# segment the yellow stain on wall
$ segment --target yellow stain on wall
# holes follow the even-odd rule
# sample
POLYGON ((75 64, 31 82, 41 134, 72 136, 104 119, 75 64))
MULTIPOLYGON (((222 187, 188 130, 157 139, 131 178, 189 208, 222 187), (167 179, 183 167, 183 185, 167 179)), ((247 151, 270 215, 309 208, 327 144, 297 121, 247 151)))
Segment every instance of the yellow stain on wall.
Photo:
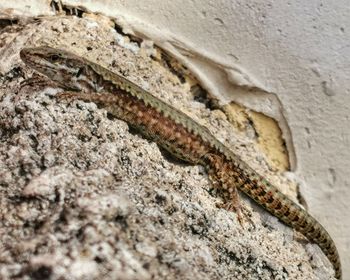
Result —
POLYGON ((275 168, 280 171, 285 171, 290 170, 289 156, 283 139, 281 130, 276 120, 261 113, 246 108, 236 103, 232 102, 230 104, 223 106, 223 108, 230 122, 242 132, 247 131, 251 125, 255 132, 255 137, 257 145, 261 152, 264 153, 268 161, 272 168, 275 168))

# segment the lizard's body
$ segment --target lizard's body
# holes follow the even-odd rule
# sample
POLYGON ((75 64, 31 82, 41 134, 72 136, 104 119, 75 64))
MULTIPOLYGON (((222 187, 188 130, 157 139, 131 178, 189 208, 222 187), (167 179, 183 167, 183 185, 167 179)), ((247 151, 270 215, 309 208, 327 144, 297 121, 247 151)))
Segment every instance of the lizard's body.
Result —
POLYGON ((57 82, 64 88, 70 90, 89 92, 90 93, 70 93, 73 97, 106 105, 108 111, 138 129, 142 134, 156 142, 175 156, 192 164, 200 164, 206 167, 210 176, 216 184, 227 190, 234 202, 233 207, 239 209, 236 186, 272 214, 307 237, 312 242, 317 243, 334 266, 337 278, 341 279, 341 268, 339 256, 334 243, 327 231, 309 214, 277 189, 213 136, 208 129, 200 125, 185 114, 152 95, 135 84, 119 75, 114 73, 99 65, 68 52, 46 47, 29 49, 22 49, 21 55, 22 60, 35 69, 57 82))

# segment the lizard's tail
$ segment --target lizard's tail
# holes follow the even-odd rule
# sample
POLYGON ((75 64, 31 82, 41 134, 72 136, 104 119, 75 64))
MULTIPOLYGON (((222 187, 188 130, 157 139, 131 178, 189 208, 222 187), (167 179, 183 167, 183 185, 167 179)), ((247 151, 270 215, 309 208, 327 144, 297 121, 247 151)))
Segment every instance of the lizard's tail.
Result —
POLYGON ((335 277, 341 280, 341 265, 339 255, 334 242, 328 233, 319 222, 315 219, 303 209, 257 173, 249 166, 244 162, 233 155, 226 155, 226 157, 219 154, 210 154, 206 156, 206 162, 211 176, 215 176, 220 181, 222 185, 237 187, 273 215, 277 217, 286 224, 303 234, 308 240, 317 244, 328 258, 334 267, 335 271, 335 277))
POLYGON ((320 223, 303 209, 259 175, 255 173, 253 176, 249 176, 248 181, 239 188, 257 202, 273 215, 277 217, 286 224, 294 228, 308 238, 308 240, 317 244, 327 257, 334 267, 335 271, 335 276, 337 279, 341 279, 341 267, 340 258, 334 242, 328 233, 320 223))

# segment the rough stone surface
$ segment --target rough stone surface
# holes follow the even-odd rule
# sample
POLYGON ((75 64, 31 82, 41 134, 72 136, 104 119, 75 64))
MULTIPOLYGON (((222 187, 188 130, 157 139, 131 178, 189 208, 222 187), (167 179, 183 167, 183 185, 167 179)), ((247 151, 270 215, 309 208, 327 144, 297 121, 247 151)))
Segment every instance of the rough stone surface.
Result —
POLYGON ((277 120, 283 132, 294 174, 303 183, 301 190, 308 202, 310 212, 325 226, 337 244, 344 268, 344 278, 350 279, 350 176, 350 131, 349 127, 350 81, 350 49, 349 45, 350 31, 349 1, 299 0, 290 1, 264 0, 216 0, 166 1, 143 0, 141 5, 139 0, 120 1, 106 0, 91 1, 63 0, 65 4, 74 6, 81 5, 91 11, 103 13, 116 18, 125 25, 125 31, 146 35, 169 51, 178 55, 196 75, 210 92, 223 100, 233 100, 255 111, 263 112, 277 120))
POLYGON ((220 194, 213 189, 203 168, 199 166, 188 166, 162 154, 155 143, 149 142, 128 128, 127 124, 115 118, 94 104, 75 101, 70 103, 59 101, 53 96, 59 89, 43 78, 37 78, 31 83, 19 84, 34 73, 20 62, 17 51, 25 45, 48 43, 54 46, 64 45, 111 68, 116 72, 126 71, 124 75, 185 111, 206 125, 224 142, 277 185, 284 185, 286 193, 295 194, 292 183, 286 178, 276 175, 269 169, 263 156, 257 155, 254 146, 235 136, 221 110, 212 111, 193 99, 186 82, 181 82, 178 76, 133 43, 128 44, 112 27, 100 26, 93 19, 62 18, 45 19, 42 23, 29 24, 17 31, 16 38, 0 50, 0 61, 9 66, 0 77, 0 265, 0 279, 332 279, 332 268, 317 246, 311 245, 304 246, 305 241, 294 238, 292 230, 243 197, 245 219, 244 228, 238 224, 235 213, 216 207, 222 200, 220 194), (119 58, 114 65, 112 58, 119 58))

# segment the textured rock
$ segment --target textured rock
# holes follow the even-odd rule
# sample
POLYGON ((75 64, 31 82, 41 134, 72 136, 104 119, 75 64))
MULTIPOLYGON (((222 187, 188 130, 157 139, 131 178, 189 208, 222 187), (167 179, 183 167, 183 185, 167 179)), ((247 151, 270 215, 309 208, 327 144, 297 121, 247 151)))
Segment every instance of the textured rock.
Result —
POLYGON ((285 190, 293 195, 293 183, 272 173, 263 157, 256 152, 254 147, 235 134, 222 112, 218 110, 212 111, 193 99, 190 93, 190 86, 157 60, 153 60, 135 43, 125 43, 125 39, 108 25, 100 25, 91 19, 55 18, 36 25, 27 24, 18 34, 17 38, 2 49, 0 60, 10 65, 0 78, 0 223, 0 279, 7 279, 333 279, 330 265, 317 246, 307 245, 307 249, 293 237, 293 231, 243 197, 245 220, 244 227, 240 226, 234 213, 216 207, 222 200, 220 194, 213 189, 202 166, 190 166, 163 155, 155 143, 151 143, 128 128, 127 124, 115 118, 94 104, 80 101, 66 102, 59 101, 52 96, 60 89, 41 78, 32 84, 19 86, 24 77, 31 77, 32 71, 23 66, 16 55, 23 45, 49 43, 54 46, 63 45, 100 62, 132 79, 205 124, 223 141, 255 167, 279 185, 286 183, 285 190), (5 53, 14 53, 11 59, 5 53))

